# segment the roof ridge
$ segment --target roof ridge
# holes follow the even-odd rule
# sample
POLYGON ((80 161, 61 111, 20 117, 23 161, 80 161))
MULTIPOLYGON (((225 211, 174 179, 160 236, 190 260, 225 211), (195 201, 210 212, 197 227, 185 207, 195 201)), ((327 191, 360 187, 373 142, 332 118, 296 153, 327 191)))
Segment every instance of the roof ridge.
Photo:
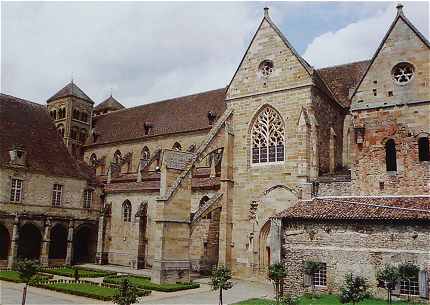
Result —
POLYGON ((331 66, 324 67, 316 69, 316 70, 320 71, 326 69, 336 68, 339 67, 346 66, 354 64, 362 63, 366 62, 370 62, 371 60, 372 59, 368 59, 364 60, 360 60, 346 63, 342 64, 339 64, 331 66))
POLYGON ((6 97, 12 98, 13 100, 14 101, 26 103, 33 104, 31 105, 37 106, 42 108, 46 108, 46 106, 42 104, 38 103, 25 99, 18 97, 13 96, 8 94, 2 93, 0 93, 0 95, 2 95, 6 97))
POLYGON ((128 108, 121 109, 116 111, 104 114, 105 115, 109 115, 127 111, 129 110, 133 110, 145 107, 151 105, 158 104, 185 98, 194 96, 204 94, 211 92, 222 90, 227 88, 225 87, 221 88, 215 89, 192 94, 180 96, 178 97, 173 97, 163 100, 156 101, 128 108))
MULTIPOLYGON (((396 206, 392 206, 382 205, 367 203, 353 201, 341 200, 332 199, 328 201, 330 202, 337 203, 337 204, 341 203, 343 204, 347 203, 352 204, 361 205, 373 207, 383 208, 401 210, 410 211, 421 212, 430 213, 430 210, 425 209, 407 208, 400 207, 396 206)), ((323 200, 324 204, 328 204, 323 200)))

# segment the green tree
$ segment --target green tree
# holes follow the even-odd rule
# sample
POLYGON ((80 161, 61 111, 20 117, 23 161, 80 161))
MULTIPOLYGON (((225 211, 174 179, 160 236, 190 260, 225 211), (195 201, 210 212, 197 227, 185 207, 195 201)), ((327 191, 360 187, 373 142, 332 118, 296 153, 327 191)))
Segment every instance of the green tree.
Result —
POLYGON ((321 269, 322 265, 320 262, 310 261, 306 261, 304 265, 304 271, 309 277, 310 275, 311 281, 312 293, 315 294, 314 275, 316 273, 321 269))
POLYGON ((223 305, 222 294, 223 290, 227 290, 232 288, 233 284, 231 280, 232 276, 231 277, 231 272, 227 267, 223 266, 218 266, 220 267, 216 267, 212 270, 211 279, 211 285, 213 290, 219 290, 219 305, 223 305))
POLYGON ((367 290, 368 286, 366 279, 362 277, 358 276, 354 277, 351 272, 345 275, 345 281, 343 286, 341 289, 340 300, 341 298, 341 303, 348 303, 352 302, 354 305, 364 299, 368 296, 367 290))
POLYGON ((74 277, 75 281, 79 281, 80 275, 79 277, 79 272, 77 268, 74 268, 74 277))
POLYGON ((395 288, 396 284, 398 281, 400 277, 399 271, 397 267, 389 264, 386 264, 383 269, 378 270, 376 277, 380 284, 379 286, 385 288, 387 291, 388 299, 388 303, 391 304, 392 302, 392 292, 395 288))
POLYGON ((137 288, 131 284, 129 282, 127 278, 122 281, 117 293, 114 295, 112 300, 115 304, 122 305, 130 305, 137 302, 138 300, 138 295, 137 288))
MULTIPOLYGON (((420 270, 419 267, 414 264, 409 262, 406 262, 398 266, 399 276, 400 280, 407 281, 408 281, 409 286, 410 288, 410 284, 411 280, 416 280, 418 274, 420 270)), ((410 295, 408 292, 408 303, 410 300, 410 295)))
POLYGON ((25 283, 25 285, 23 289, 22 300, 22 305, 25 305, 26 301, 26 297, 27 293, 28 285, 33 276, 36 275, 39 269, 39 265, 37 261, 36 261, 25 259, 21 260, 20 260, 15 264, 14 268, 16 272, 17 271, 21 280, 25 283))
POLYGON ((287 273, 285 266, 281 263, 276 263, 271 265, 270 265, 268 269, 268 278, 272 281, 274 286, 276 299, 276 303, 279 304, 279 297, 280 297, 283 286, 284 278, 286 277, 287 273))

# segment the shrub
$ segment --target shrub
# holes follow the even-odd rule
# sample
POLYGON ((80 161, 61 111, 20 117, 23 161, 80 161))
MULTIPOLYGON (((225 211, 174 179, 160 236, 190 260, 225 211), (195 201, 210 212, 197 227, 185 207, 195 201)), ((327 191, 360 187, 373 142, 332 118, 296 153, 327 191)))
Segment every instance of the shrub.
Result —
POLYGON ((340 300, 341 298, 341 303, 350 303, 355 304, 368 297, 367 288, 368 290, 368 285, 366 279, 362 277, 358 276, 354 277, 351 272, 345 276, 345 280, 344 285, 341 289, 340 300))

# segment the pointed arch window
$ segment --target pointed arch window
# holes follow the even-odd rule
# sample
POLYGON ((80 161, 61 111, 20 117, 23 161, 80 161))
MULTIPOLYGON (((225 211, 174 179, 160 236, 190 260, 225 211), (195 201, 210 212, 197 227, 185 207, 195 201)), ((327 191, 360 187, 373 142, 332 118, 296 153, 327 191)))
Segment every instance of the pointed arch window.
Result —
POLYGON ((125 200, 122 205, 122 209, 123 221, 126 222, 131 222, 132 208, 131 204, 129 200, 125 200))
POLYGON ((90 157, 90 166, 95 167, 97 166, 97 157, 95 153, 93 153, 90 157))
POLYGON ((147 146, 143 146, 145 147, 142 149, 141 155, 141 159, 144 161, 148 161, 150 158, 150 152, 148 147, 147 146))
POLYGON ((172 148, 177 151, 181 151, 182 149, 182 147, 180 143, 179 142, 175 142, 172 148))
POLYGON ((113 160, 115 164, 119 164, 120 163, 122 158, 122 154, 121 154, 120 150, 116 150, 113 157, 113 160))
POLYGON ((251 130, 251 154, 253 164, 283 162, 284 160, 285 141, 284 137, 285 131, 284 123, 281 117, 277 111, 271 107, 267 106, 258 113, 251 130))

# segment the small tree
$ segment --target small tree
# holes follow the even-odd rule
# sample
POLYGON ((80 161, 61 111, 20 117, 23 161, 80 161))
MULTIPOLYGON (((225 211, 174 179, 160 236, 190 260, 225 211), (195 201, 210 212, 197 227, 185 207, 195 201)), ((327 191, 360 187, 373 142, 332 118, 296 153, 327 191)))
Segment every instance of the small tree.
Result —
POLYGON ((281 263, 277 263, 270 265, 268 269, 268 278, 272 281, 274 286, 276 299, 276 303, 279 304, 279 298, 281 294, 284 278, 286 277, 287 273, 285 266, 281 263))
POLYGON ((354 305, 364 299, 368 296, 367 290, 368 286, 366 279, 362 277, 358 276, 354 277, 352 273, 348 273, 345 277, 345 281, 343 286, 341 289, 340 299, 342 304, 347 303, 353 302, 351 303, 354 305))
POLYGON ((400 277, 398 268, 392 265, 388 264, 386 264, 383 269, 379 270, 376 277, 377 279, 382 285, 379 285, 387 290, 388 298, 388 303, 391 304, 392 300, 391 301, 392 292, 395 288, 396 284, 400 277))
POLYGON ((74 268, 74 277, 75 281, 79 281, 80 275, 79 277, 79 272, 77 268, 74 268))
POLYGON ((25 285, 23 289, 22 301, 22 305, 25 305, 27 292, 28 284, 34 275, 36 275, 39 269, 39 265, 37 261, 30 260, 26 259, 22 260, 19 260, 15 265, 15 271, 17 271, 21 280, 25 283, 25 285))
MULTIPOLYGON (((407 262, 398 266, 399 276, 400 280, 407 281, 408 281, 409 286, 410 288, 410 284, 411 280, 415 280, 420 270, 419 267, 412 263, 408 262, 407 262)), ((410 301, 410 294, 408 289, 408 301, 410 301)))
POLYGON ((313 261, 306 261, 304 265, 304 271, 311 279, 311 284, 312 292, 314 295, 315 291, 314 278, 314 274, 318 272, 321 268, 321 263, 313 261))
POLYGON ((130 305, 137 302, 138 301, 138 297, 137 288, 131 284, 129 282, 127 278, 121 282, 121 283, 120 287, 118 291, 113 297, 112 301, 116 304, 121 305, 130 305))
POLYGON ((231 277, 231 272, 227 267, 223 266, 218 266, 220 267, 216 267, 212 270, 211 279, 211 285, 213 290, 219 290, 219 305, 223 305, 222 294, 223 290, 227 290, 231 288, 232 288, 233 284, 231 280, 232 276, 231 277))

